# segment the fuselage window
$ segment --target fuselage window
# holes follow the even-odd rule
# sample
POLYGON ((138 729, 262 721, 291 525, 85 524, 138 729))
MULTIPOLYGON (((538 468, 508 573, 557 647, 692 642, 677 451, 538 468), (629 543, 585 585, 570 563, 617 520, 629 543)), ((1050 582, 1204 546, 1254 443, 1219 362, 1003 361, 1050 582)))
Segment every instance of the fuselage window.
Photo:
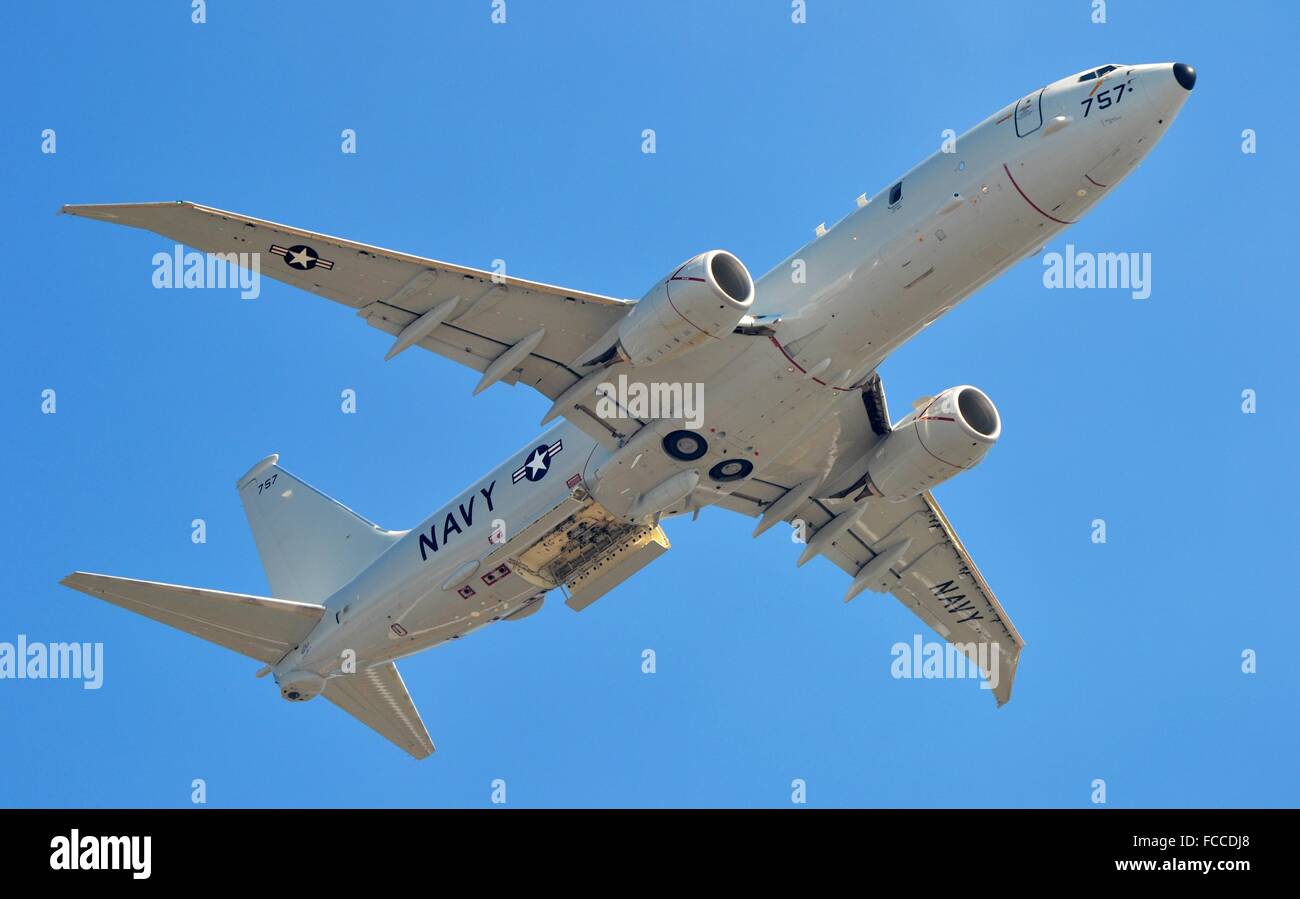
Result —
POLYGON ((902 191, 902 182, 899 182, 890 189, 888 204, 891 208, 895 206, 901 201, 902 191))

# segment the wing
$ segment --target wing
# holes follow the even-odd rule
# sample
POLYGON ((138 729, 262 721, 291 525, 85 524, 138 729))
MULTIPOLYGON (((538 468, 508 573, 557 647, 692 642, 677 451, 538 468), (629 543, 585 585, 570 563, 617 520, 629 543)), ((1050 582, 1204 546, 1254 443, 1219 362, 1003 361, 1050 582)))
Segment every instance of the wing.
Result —
MULTIPOLYGON (((499 379, 507 383, 524 382, 554 400, 582 374, 570 364, 593 346, 633 305, 629 301, 537 283, 388 250, 186 202, 103 205, 67 205, 63 213, 149 230, 206 253, 243 255, 247 263, 256 257, 260 273, 351 307, 372 326, 397 337, 389 356, 414 344, 486 374, 495 360, 508 362, 499 379), (527 352, 518 360, 506 358, 507 350, 522 346, 527 352), (544 333, 534 345, 526 342, 544 327, 544 333)), ((608 430, 587 420, 581 426, 606 439, 608 430)))
MULTIPOLYGON (((856 578, 879 553, 909 540, 908 549, 868 586, 873 589, 883 587, 950 643, 980 664, 999 706, 1009 701, 1024 642, 932 495, 928 491, 910 501, 899 504, 882 502, 869 505, 855 525, 822 554, 856 578), (982 644, 988 647, 981 656, 978 647, 982 644)), ((823 518, 810 520, 828 521, 830 515, 823 504, 815 503, 823 518)))
POLYGON ((374 666, 350 675, 345 675, 329 679, 322 695, 330 701, 418 759, 423 759, 435 751, 434 745, 395 665, 391 662, 374 666))
MULTIPOLYGON (((802 520, 815 530, 807 537, 809 553, 823 555, 856 579, 845 601, 867 588, 892 594, 930 627, 982 667, 999 706, 1009 701, 1023 641, 931 493, 927 492, 901 504, 869 499, 844 530, 827 529, 838 517, 855 508, 849 499, 809 499, 785 513, 783 521, 802 520)), ((730 495, 713 498, 717 505, 752 516, 766 511, 792 488, 809 477, 842 478, 890 428, 887 403, 879 376, 873 376, 859 395, 845 393, 840 406, 823 427, 776 460, 761 478, 752 479, 730 495)))
MULTIPOLYGON (((823 543, 816 539, 839 515, 853 508, 850 501, 808 500, 785 520, 803 519, 813 529, 807 544, 856 579, 846 603, 865 587, 892 594, 935 631, 981 667, 999 706, 1008 702, 1024 642, 932 495, 926 492, 904 503, 868 500, 855 521, 835 535, 829 530, 823 543), (878 556, 882 562, 869 567, 878 556)), ((787 492, 784 486, 762 482, 750 486, 750 494, 764 493, 765 498, 732 496, 719 505, 753 516, 787 492)))
POLYGON ((60 581, 64 585, 269 664, 278 661, 312 629, 325 610, 320 605, 80 572, 74 572, 60 581))

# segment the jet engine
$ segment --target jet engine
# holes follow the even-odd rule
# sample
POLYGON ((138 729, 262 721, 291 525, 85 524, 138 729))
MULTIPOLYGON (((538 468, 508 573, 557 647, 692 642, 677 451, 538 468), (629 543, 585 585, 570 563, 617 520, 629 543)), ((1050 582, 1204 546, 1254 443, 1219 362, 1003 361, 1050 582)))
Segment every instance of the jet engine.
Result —
POLYGON ((314 672, 298 670, 276 677, 282 697, 287 701, 296 702, 306 701, 313 698, 323 690, 325 683, 324 678, 314 672))
POLYGON ((752 305, 755 293, 753 278, 737 257, 723 250, 713 250, 695 256, 680 266, 648 292, 618 324, 618 353, 634 366, 646 366, 678 356, 711 340, 719 339, 732 332, 752 305))
POLYGON ((999 438, 1001 426, 999 413, 990 399, 975 387, 965 385, 951 388, 926 401, 879 442, 869 454, 866 468, 864 493, 895 501, 906 500, 977 464, 999 438))

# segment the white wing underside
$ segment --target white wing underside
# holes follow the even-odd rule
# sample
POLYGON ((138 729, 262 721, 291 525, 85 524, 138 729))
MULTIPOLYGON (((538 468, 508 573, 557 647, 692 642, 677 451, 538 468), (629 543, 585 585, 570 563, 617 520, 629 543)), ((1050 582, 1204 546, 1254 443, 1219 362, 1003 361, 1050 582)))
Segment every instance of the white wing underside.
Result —
MULTIPOLYGON (((888 591, 945 640, 963 649, 988 674, 983 662, 991 661, 992 645, 998 653, 996 683, 989 682, 998 706, 1008 702, 1024 642, 932 494, 928 491, 901 504, 870 497, 862 502, 858 521, 820 553, 853 578, 879 553, 905 540, 911 540, 908 550, 886 573, 888 591), (992 644, 981 661, 978 656, 978 644, 992 644)), ((839 404, 818 429, 773 461, 761 476, 744 482, 737 491, 716 500, 718 506, 749 516, 758 516, 792 487, 808 478, 824 475, 839 461, 861 459, 890 429, 890 416, 881 380, 873 374, 860 392, 843 393, 839 404)), ((809 540, 838 514, 854 507, 850 499, 809 499, 783 520, 807 522, 809 540)))
POLYGON ((323 696, 419 760, 434 753, 435 747, 395 665, 391 662, 374 666, 356 673, 332 678, 327 681, 323 696))
MULTIPOLYGON (((150 230, 207 253, 261 253, 263 274, 353 308, 372 326, 395 336, 422 315, 456 297, 455 313, 415 345, 481 372, 509 348, 544 326, 544 339, 503 380, 507 383, 525 383, 554 400, 585 373, 574 364, 629 310, 629 301, 517 279, 387 250, 190 203, 64 206, 64 213, 150 230), (290 266, 274 249, 308 245, 323 262, 305 271, 290 266)), ((910 550, 890 569, 891 593, 944 638, 958 645, 996 643, 1000 657, 1000 675, 993 691, 1000 705, 1009 699, 1023 641, 932 496, 928 492, 902 504, 870 499, 858 522, 822 553, 852 576, 886 546, 910 537, 910 550)), ((825 425, 732 494, 711 498, 720 506, 754 516, 804 478, 826 472, 835 459, 865 451, 889 427, 883 394, 877 381, 859 396, 847 394, 841 408, 825 425)), ((413 754, 433 749, 396 671, 375 670, 346 687, 330 682, 326 696, 413 754)), ((603 445, 614 446, 620 435, 590 412, 565 410, 566 417, 603 445)), ((819 528, 846 507, 847 502, 811 499, 793 515, 819 528)))
MULTIPOLYGON (((260 273, 352 308, 371 326, 395 336, 422 315, 456 297, 458 301, 451 316, 415 345, 482 373, 503 352, 544 326, 544 339, 501 381, 527 384, 553 400, 586 373, 571 364, 594 345, 634 305, 629 301, 505 276, 363 244, 187 202, 63 206, 63 213, 152 231, 205 253, 260 253, 260 273), (290 265, 282 251, 297 246, 309 246, 319 259, 306 271, 290 265)), ((612 429, 593 415, 577 414, 568 417, 600 442, 609 444, 612 429)))
MULTIPOLYGON (((996 644, 998 655, 996 682, 992 690, 999 706, 1009 701, 1023 641, 932 495, 928 491, 902 504, 870 498, 857 523, 821 554, 853 577, 882 550, 910 537, 911 548, 889 571, 890 593, 947 641, 961 647, 996 644)), ((782 486, 760 481, 719 503, 726 508, 754 516, 786 491, 782 486)), ((800 518, 817 530, 830 521, 841 508, 822 500, 811 499, 787 520, 800 518)), ((971 661, 983 661, 968 652, 971 661)))

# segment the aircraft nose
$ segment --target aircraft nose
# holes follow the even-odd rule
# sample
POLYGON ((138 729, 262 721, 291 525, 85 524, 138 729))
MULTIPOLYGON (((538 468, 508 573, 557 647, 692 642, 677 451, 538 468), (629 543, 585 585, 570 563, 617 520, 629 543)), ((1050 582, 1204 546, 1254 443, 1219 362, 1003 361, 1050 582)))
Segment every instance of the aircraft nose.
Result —
POLYGON ((1194 68, 1184 63, 1175 63, 1172 67, 1172 73, 1178 84, 1187 91, 1191 91, 1194 87, 1197 76, 1194 68))

